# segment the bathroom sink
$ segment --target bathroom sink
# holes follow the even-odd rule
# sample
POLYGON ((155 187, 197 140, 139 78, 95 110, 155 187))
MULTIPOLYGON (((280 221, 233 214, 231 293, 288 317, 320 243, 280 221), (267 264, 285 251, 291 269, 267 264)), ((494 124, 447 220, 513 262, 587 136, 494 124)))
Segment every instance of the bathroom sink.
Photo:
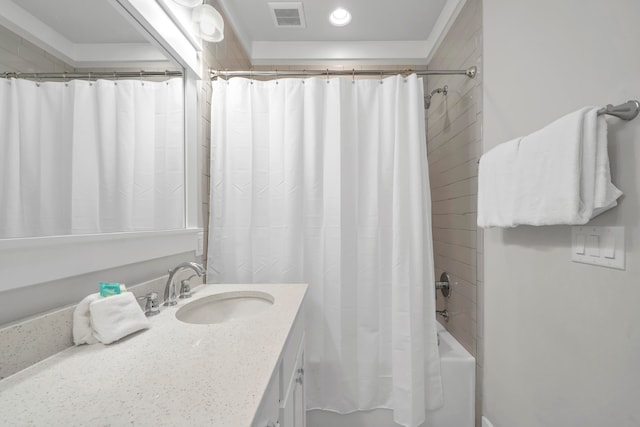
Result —
POLYGON ((223 323, 231 320, 248 318, 253 316, 270 308, 274 302, 273 296, 267 293, 258 291, 232 291, 208 296, 189 303, 179 309, 176 313, 176 318, 182 322, 194 324, 212 324, 223 323))

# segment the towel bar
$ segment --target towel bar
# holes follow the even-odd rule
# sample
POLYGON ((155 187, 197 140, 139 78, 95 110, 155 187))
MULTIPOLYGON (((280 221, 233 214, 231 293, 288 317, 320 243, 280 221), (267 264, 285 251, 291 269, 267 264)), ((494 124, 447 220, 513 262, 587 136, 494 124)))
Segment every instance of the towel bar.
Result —
MULTIPOLYGON (((625 103, 614 106, 611 103, 602 108, 597 111, 598 115, 604 114, 614 116, 626 121, 632 120, 637 117, 640 111, 640 101, 636 100, 630 100, 625 103)), ((479 158, 476 163, 479 164, 480 162, 479 158)))
POLYGON ((631 120, 635 118, 638 114, 640 110, 640 102, 636 100, 630 100, 625 103, 620 105, 614 106, 610 104, 598 110, 598 115, 604 114, 611 115, 619 118, 623 120, 631 120))

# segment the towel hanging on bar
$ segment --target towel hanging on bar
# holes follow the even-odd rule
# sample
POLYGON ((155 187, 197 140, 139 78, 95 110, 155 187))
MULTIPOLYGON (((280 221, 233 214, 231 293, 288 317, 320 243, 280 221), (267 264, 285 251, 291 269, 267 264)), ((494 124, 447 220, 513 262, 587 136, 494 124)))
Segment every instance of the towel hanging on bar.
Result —
POLYGON ((479 168, 478 199, 478 227, 514 227, 520 225, 585 224, 593 217, 617 205, 616 201, 622 193, 612 184, 607 151, 607 123, 596 107, 586 107, 559 119, 532 134, 498 145, 482 156, 479 168))

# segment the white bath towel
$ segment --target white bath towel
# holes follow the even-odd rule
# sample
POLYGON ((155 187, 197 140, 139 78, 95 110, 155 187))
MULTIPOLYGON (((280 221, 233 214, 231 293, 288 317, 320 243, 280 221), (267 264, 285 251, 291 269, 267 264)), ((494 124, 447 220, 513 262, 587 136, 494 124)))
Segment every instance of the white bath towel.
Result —
POLYGON ((94 335, 96 339, 105 344, 109 344, 137 331, 149 328, 150 324, 139 305, 134 295, 130 292, 125 292, 120 294, 98 299, 90 303, 90 317, 94 335))
POLYGON ((597 108, 587 107, 559 119, 544 128, 529 135, 500 145, 483 155, 479 169, 478 226, 483 227, 513 227, 518 225, 585 224, 593 217, 617 205, 616 199, 622 194, 611 182, 607 145, 607 126, 604 117, 597 115, 597 108))
POLYGON ((516 226, 513 216, 513 204, 516 197, 516 190, 514 182, 516 159, 521 138, 516 139, 499 145, 481 158, 479 168, 478 197, 478 216, 477 220, 479 227, 488 224, 492 226, 512 227, 516 226))
POLYGON ((84 298, 76 307, 73 314, 73 327, 72 325, 73 340, 75 345, 88 344, 93 344, 98 342, 94 336, 90 318, 90 303, 100 298, 101 298, 99 293, 94 293, 84 298))

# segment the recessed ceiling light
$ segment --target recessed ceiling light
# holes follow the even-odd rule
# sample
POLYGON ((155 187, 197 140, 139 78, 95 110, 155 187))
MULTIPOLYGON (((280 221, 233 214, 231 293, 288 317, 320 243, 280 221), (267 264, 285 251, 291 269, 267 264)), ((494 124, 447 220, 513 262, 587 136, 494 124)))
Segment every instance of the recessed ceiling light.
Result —
POLYGON ((350 12, 343 8, 336 8, 330 15, 329 19, 332 25, 337 26, 344 26, 350 23, 352 18, 350 12))

